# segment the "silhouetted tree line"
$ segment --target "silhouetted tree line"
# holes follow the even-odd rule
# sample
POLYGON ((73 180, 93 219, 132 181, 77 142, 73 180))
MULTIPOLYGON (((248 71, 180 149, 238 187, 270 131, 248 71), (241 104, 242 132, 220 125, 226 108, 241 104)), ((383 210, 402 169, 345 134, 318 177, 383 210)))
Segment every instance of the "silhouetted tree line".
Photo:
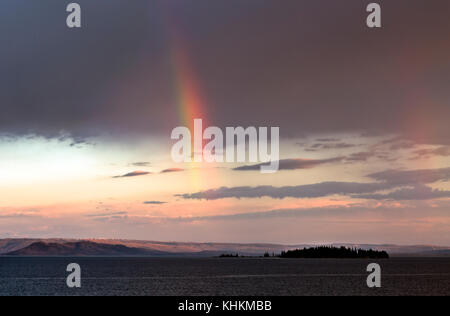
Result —
POLYGON ((319 246, 319 247, 299 249, 287 251, 283 251, 279 257, 282 258, 361 258, 380 259, 389 258, 388 252, 384 251, 379 251, 370 249, 368 250, 352 248, 340 247, 340 248, 329 246, 319 246))
POLYGON ((223 258, 238 258, 239 256, 239 254, 222 254, 218 257, 223 258))

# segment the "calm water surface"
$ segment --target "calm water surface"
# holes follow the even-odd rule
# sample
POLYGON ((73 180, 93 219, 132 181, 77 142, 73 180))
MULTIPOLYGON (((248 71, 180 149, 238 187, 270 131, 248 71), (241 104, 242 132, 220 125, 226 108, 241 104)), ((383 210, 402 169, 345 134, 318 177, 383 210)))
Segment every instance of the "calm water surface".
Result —
POLYGON ((321 259, 274 259, 160 258, 30 258, 0 257, 0 295, 161 295, 165 296, 180 295, 184 296, 221 295, 225 296, 244 295, 248 296, 281 295, 450 295, 450 258, 395 258, 387 260, 321 259), (369 289, 366 285, 367 272, 365 267, 372 262, 380 263, 382 270, 382 289, 369 289), (66 268, 69 263, 79 263, 82 269, 82 289, 69 289, 66 285, 66 268))

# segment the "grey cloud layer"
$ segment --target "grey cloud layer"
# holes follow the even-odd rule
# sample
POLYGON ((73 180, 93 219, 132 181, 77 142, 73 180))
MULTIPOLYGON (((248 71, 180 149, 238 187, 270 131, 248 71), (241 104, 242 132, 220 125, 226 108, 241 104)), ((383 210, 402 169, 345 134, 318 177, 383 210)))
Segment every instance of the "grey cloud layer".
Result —
POLYGON ((382 172, 371 174, 367 176, 378 181, 383 181, 397 185, 425 184, 428 184, 440 181, 450 181, 450 168, 442 168, 440 169, 434 169, 412 170, 390 170, 382 172))
POLYGON ((226 187, 189 194, 176 195, 185 199, 210 200, 215 200, 227 198, 257 198, 268 197, 277 199, 290 198, 315 198, 333 195, 346 195, 356 198, 381 200, 385 199, 404 200, 421 200, 448 197, 450 197, 450 191, 434 190, 424 185, 442 181, 450 181, 450 168, 444 169, 414 170, 407 171, 399 170, 392 170, 368 175, 368 177, 378 181, 374 183, 340 182, 328 182, 306 185, 277 187, 271 186, 261 186, 251 187, 247 186, 235 187, 230 188, 226 187), (375 194, 376 192, 388 190, 397 189, 396 191, 386 194, 375 194))
POLYGON ((396 190, 390 193, 384 194, 370 194, 354 195, 351 197, 362 199, 387 200, 395 200, 399 201, 406 200, 427 200, 443 198, 450 198, 450 191, 446 191, 434 189, 423 185, 417 185, 411 188, 407 188, 396 190))
MULTIPOLYGON (((355 152, 347 155, 325 159, 304 159, 300 158, 294 159, 284 159, 279 161, 279 170, 293 170, 313 168, 322 165, 336 163, 355 163, 366 162, 372 159, 377 159, 387 161, 393 161, 398 160, 394 152, 398 149, 411 149, 418 145, 413 142, 408 141, 401 137, 397 137, 393 139, 390 138, 370 146, 364 151, 355 152)), ((313 151, 327 149, 346 149, 359 146, 357 145, 341 142, 337 139, 323 139, 324 141, 315 144, 306 148, 305 151, 313 151)), ((247 165, 235 168, 232 170, 239 171, 259 171, 260 169, 266 163, 259 163, 261 164, 247 165)), ((444 154, 446 152, 440 149, 437 153, 433 151, 434 154, 444 154)), ((305 144, 301 144, 303 147, 305 144)))
POLYGON ((355 206, 350 208, 338 208, 334 207, 324 208, 298 209, 293 209, 273 210, 261 212, 240 213, 236 214, 226 215, 204 216, 196 217, 184 217, 169 219, 165 219, 170 221, 183 222, 205 221, 214 220, 234 220, 257 219, 271 218, 290 217, 313 217, 330 216, 349 215, 361 212, 367 211, 367 209, 355 206))
POLYGON ((123 175, 117 176, 112 177, 114 178, 121 178, 134 177, 147 175, 151 174, 150 172, 140 171, 134 171, 123 175))
MULTIPOLYGON (((335 158, 325 159, 320 160, 310 159, 284 159, 279 161, 279 170, 286 170, 307 169, 312 168, 320 165, 338 162, 344 160, 340 156, 335 158)), ((260 170, 261 166, 266 165, 266 163, 260 163, 262 164, 248 165, 239 167, 232 169, 238 171, 249 171, 260 170)))
POLYGON ((165 169, 160 172, 161 174, 166 173, 168 173, 181 172, 185 170, 181 168, 168 168, 170 169, 165 169))
POLYGON ((320 150, 339 149, 346 149, 356 147, 359 145, 342 142, 336 143, 331 143, 327 141, 323 143, 317 143, 313 144, 304 150, 308 151, 313 152, 320 150))
POLYGON ((123 215, 127 215, 129 213, 122 211, 117 211, 113 212, 108 212, 92 214, 87 214, 86 217, 98 218, 99 217, 107 217, 123 215))
POLYGON ((131 166, 140 167, 148 167, 150 164, 150 162, 135 162, 130 164, 131 166))
POLYGON ((168 202, 158 201, 147 201, 143 202, 143 204, 150 205, 160 205, 165 204, 168 202))
POLYGON ((188 199, 197 199, 214 200, 226 198, 254 198, 269 197, 279 199, 290 198, 314 198, 338 194, 342 195, 357 194, 373 192, 392 188, 392 185, 383 183, 364 183, 342 182, 324 182, 316 184, 278 187, 268 186, 246 187, 247 186, 229 188, 227 187, 190 194, 176 195, 188 199))
MULTIPOLYGON (((188 217, 168 218, 163 218, 168 221, 179 222, 214 221, 234 221, 267 219, 284 218, 325 218, 332 219, 345 218, 348 220, 355 219, 358 215, 376 212, 378 214, 383 213, 391 215, 397 211, 391 207, 382 205, 382 206, 373 207, 361 204, 353 204, 345 207, 338 206, 307 208, 277 209, 273 210, 254 212, 230 214, 207 216, 188 217)), ((444 205, 440 205, 427 214, 431 216, 447 216, 448 204, 444 205)), ((423 214, 421 206, 417 206, 413 207, 410 207, 409 212, 417 214, 423 214)), ((399 214, 403 216, 404 209, 402 209, 399 214)))
POLYGON ((450 146, 439 146, 441 147, 430 149, 422 149, 414 151, 414 155, 415 153, 416 155, 415 159, 428 158, 435 156, 439 156, 446 157, 450 156, 450 146))
MULTIPOLYGON (((150 172, 144 171, 135 171, 122 175, 112 177, 115 178, 126 178, 131 177, 144 176, 153 174, 155 174, 150 172)), ((159 174, 166 174, 171 173, 180 172, 184 171, 184 169, 178 168, 168 168, 170 169, 165 169, 160 171, 159 174)))

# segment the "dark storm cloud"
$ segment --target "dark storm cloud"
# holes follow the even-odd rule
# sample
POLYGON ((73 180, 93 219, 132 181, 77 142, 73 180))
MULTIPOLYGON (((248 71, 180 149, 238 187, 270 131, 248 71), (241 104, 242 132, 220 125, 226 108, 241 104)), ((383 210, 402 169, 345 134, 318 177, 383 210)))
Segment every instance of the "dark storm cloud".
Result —
MULTIPOLYGON (((313 159, 284 159, 279 161, 279 170, 291 170, 304 169, 308 169, 316 167, 320 165, 339 162, 345 158, 339 157, 334 158, 317 160, 313 159)), ((248 165, 239 167, 232 169, 238 171, 249 171, 260 170, 262 166, 267 165, 267 163, 260 163, 262 164, 248 165)))
POLYGON ((167 64, 164 38, 159 13, 148 5, 147 1, 125 1, 121 0, 101 1, 77 1, 82 7, 82 30, 66 28, 66 2, 44 0, 40 1, 6 0, 0 3, 0 38, 4 44, 0 53, 0 108, 2 112, 0 119, 0 133, 19 135, 34 133, 48 137, 58 137, 68 134, 79 140, 92 135, 126 129, 131 133, 138 132, 146 125, 157 127, 160 120, 152 118, 161 116, 168 99, 156 94, 157 90, 169 96, 170 84, 160 64, 167 64), (135 76, 143 60, 152 74, 138 82, 135 76), (149 109, 148 105, 161 103, 149 109))
POLYGON ((51 1, 2 0, 0 4, 0 38, 3 44, 0 53, 0 133, 14 135, 33 133, 56 138, 64 131, 80 139, 96 134, 117 132, 131 136, 151 132, 167 134, 178 124, 176 79, 177 67, 172 58, 174 48, 190 62, 205 102, 209 121, 217 126, 282 126, 282 136, 300 135, 317 132, 363 131, 373 134, 397 132, 428 143, 450 143, 449 98, 450 67, 448 63, 450 52, 448 13, 448 0, 425 1, 421 0, 380 1, 383 11, 383 28, 375 30, 365 27, 366 2, 358 0, 338 1, 303 1, 217 0, 175 1, 79 0, 83 10, 83 29, 70 31, 65 25, 65 2, 51 1))

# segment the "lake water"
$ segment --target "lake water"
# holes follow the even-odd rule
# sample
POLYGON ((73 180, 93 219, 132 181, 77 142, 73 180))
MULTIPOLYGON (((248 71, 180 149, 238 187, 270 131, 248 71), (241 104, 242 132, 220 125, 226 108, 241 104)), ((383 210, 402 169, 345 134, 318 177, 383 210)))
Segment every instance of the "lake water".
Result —
POLYGON ((122 295, 195 296, 212 295, 229 296, 242 295, 246 296, 313 295, 450 295, 450 258, 393 258, 388 260, 330 259, 251 259, 185 258, 38 258, 0 257, 0 295, 122 295), (367 273, 366 268, 370 262, 380 263, 382 270, 382 287, 378 289, 369 289, 366 284, 367 273), (78 263, 82 270, 82 287, 78 289, 69 289, 66 285, 66 268, 69 263, 78 263))

